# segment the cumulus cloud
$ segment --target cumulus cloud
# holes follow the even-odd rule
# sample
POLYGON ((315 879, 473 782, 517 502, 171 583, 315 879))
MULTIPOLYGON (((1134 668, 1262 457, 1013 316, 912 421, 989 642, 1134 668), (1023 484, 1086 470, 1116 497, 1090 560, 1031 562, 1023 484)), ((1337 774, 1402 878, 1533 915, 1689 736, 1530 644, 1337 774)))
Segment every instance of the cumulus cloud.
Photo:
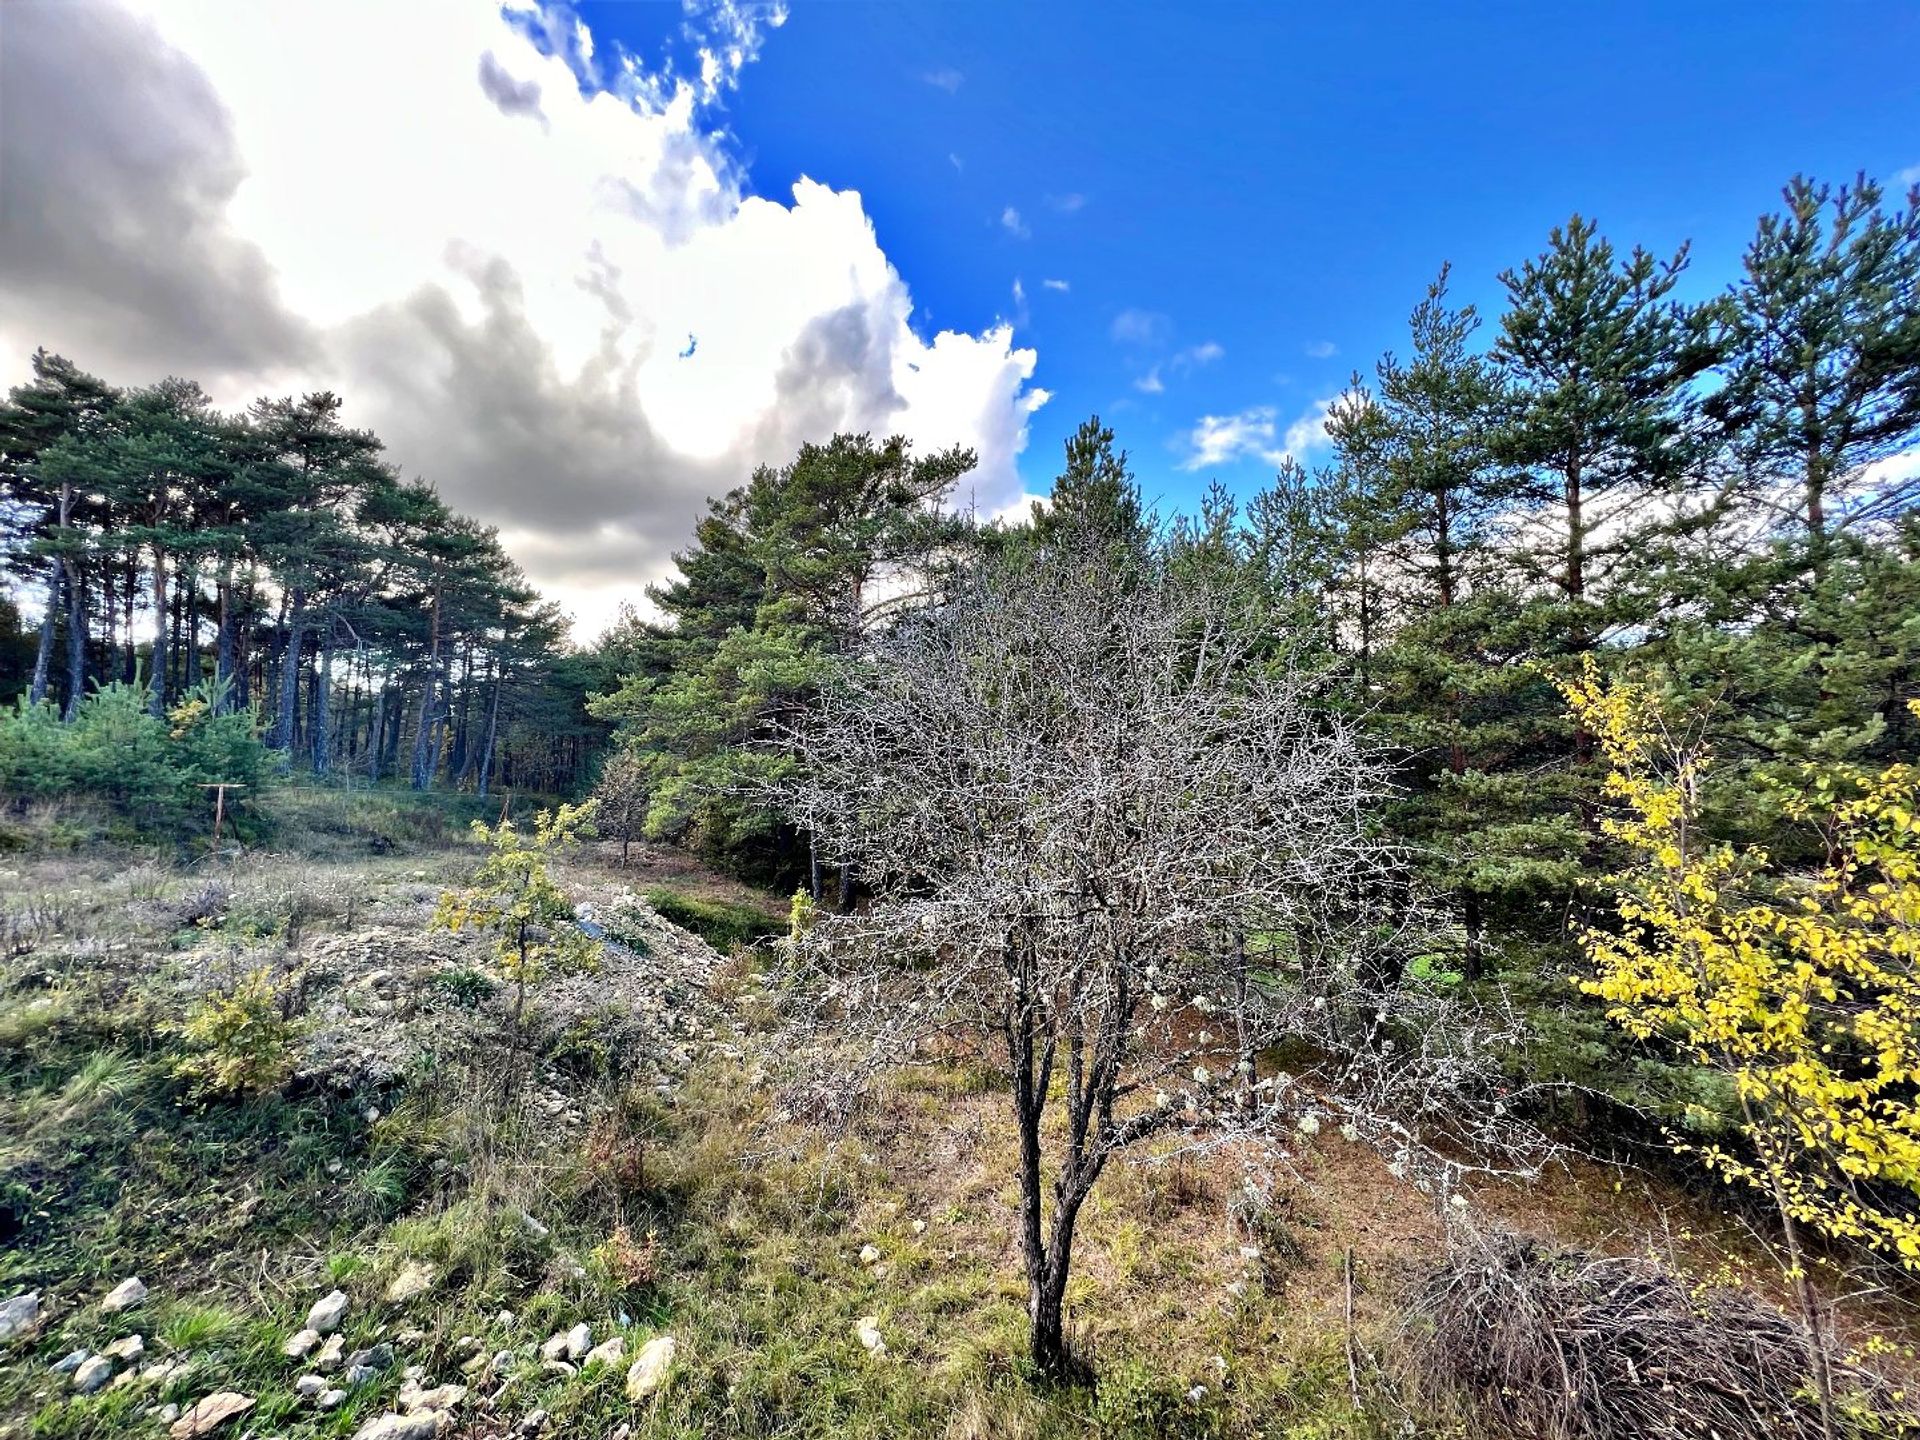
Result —
POLYGON ((1024 239, 1029 238, 1031 232, 1018 209, 1010 205, 1003 209, 1000 221, 1001 226, 1016 238, 1024 239))
POLYGON ((1906 187, 1920 184, 1920 164, 1901 169, 1893 175, 1893 184, 1897 187, 1906 187))
POLYGON ((1304 352, 1308 357, 1316 359, 1325 359, 1330 358, 1338 354, 1338 348, 1335 343, 1327 340, 1321 340, 1309 344, 1304 347, 1304 352))
POLYGON ((380 0, 288 0, 268 6, 186 0, 66 0, 9 7, 0 64, 0 354, 15 381, 41 343, 118 382, 191 374, 236 408, 257 394, 332 387, 347 397, 351 421, 377 429, 403 471, 433 480, 452 503, 496 525, 534 579, 579 614, 586 633, 669 568, 703 500, 835 430, 902 432, 924 447, 970 444, 981 457, 965 497, 990 513, 1023 494, 1015 463, 1044 392, 1031 384, 1037 357, 1003 323, 978 334, 917 332, 909 287, 880 248, 860 196, 803 179, 782 197, 752 196, 710 107, 733 86, 785 11, 730 1, 688 13, 687 61, 643 67, 630 56, 595 54, 592 33, 564 8, 526 3, 388 4, 380 0))
POLYGON ((1274 406, 1257 406, 1229 415, 1203 415, 1185 438, 1186 456, 1179 464, 1182 469, 1192 471, 1254 458, 1274 466, 1290 459, 1300 460, 1327 443, 1326 422, 1331 400, 1319 400, 1312 409, 1281 430, 1274 406))

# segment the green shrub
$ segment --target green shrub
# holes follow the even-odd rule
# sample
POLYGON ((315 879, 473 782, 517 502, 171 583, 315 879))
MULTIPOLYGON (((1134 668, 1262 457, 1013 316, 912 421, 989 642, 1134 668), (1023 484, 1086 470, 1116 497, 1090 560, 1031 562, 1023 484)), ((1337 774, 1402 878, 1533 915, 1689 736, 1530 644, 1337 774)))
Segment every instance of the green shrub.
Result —
POLYGON ((251 972, 227 992, 206 995, 177 1032, 190 1050, 173 1064, 176 1076, 188 1082, 196 1098, 229 1098, 260 1094, 277 1088, 293 1071, 292 1045, 298 1028, 282 1012, 279 995, 270 971, 264 967, 251 972))
POLYGON ((52 705, 19 702, 11 712, 0 713, 0 793, 14 800, 16 809, 36 801, 79 799, 104 803, 115 816, 145 834, 181 837, 209 833, 215 808, 203 786, 220 782, 247 787, 228 794, 225 833, 243 836, 256 824, 248 798, 265 775, 265 754, 253 711, 220 712, 218 689, 199 685, 164 718, 149 713, 146 688, 117 681, 97 689, 83 700, 71 722, 63 722, 52 705))

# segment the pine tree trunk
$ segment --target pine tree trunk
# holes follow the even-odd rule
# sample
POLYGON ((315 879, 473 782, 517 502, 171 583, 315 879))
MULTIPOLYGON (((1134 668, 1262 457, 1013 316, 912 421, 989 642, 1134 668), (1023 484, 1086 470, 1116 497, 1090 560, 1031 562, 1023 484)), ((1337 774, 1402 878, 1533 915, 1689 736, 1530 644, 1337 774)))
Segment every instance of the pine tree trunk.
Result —
POLYGON ((503 668, 496 668, 484 742, 481 751, 477 782, 477 794, 483 798, 487 796, 493 756, 496 742, 498 714, 504 675, 503 668))
POLYGON ((168 700, 167 689, 170 651, 169 638, 171 634, 166 554, 157 544, 153 549, 151 577, 151 594, 154 611, 154 634, 148 686, 148 707, 156 718, 165 714, 168 700))
POLYGON ((333 628, 330 623, 325 630, 319 657, 309 721, 311 748, 311 766, 315 776, 324 777, 331 772, 332 728, 332 709, 331 696, 333 661, 335 646, 333 628))
POLYGON ((234 691, 235 650, 233 629, 231 560, 223 560, 217 582, 217 621, 215 675, 218 694, 218 709, 223 713, 233 709, 236 698, 234 691))
POLYGON ((64 570, 59 557, 50 559, 46 585, 46 597, 29 696, 30 703, 37 706, 46 700, 51 668, 51 658, 58 619, 58 611, 63 602, 64 570))
POLYGON ((304 618, 304 591, 296 585, 290 593, 280 660, 278 709, 272 743, 273 748, 287 752, 290 759, 295 737, 295 723, 300 677, 300 664, 304 618))
POLYGON ((77 566, 69 558, 62 561, 67 575, 65 583, 68 663, 68 690, 63 717, 69 721, 73 719, 84 696, 85 684, 86 608, 83 581, 77 566))
POLYGON ((434 740, 436 701, 441 642, 440 626, 441 612, 441 593, 436 586, 433 599, 430 628, 430 646, 411 767, 411 785, 414 790, 427 789, 438 766, 434 740))

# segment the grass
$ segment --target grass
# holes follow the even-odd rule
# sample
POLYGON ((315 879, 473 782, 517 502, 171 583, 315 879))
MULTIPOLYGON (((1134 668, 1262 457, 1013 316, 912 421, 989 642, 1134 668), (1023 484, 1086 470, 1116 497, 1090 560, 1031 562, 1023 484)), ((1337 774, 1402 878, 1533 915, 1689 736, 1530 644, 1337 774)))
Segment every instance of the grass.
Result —
POLYGON ((665 886, 652 886, 644 891, 645 899, 661 916, 701 937, 723 953, 739 945, 750 945, 784 932, 784 926, 757 909, 738 903, 693 895, 665 886))
MULTIPOLYGON (((424 1364, 431 1382, 461 1380, 461 1336, 516 1353, 486 1433, 499 1433, 536 1406, 550 1411, 553 1435, 602 1435, 625 1423, 640 1440, 919 1436, 966 1440, 1261 1436, 1313 1440, 1463 1434, 1401 1408, 1390 1378, 1397 1276, 1440 1242, 1427 1205, 1334 1135, 1305 1150, 1255 1234, 1232 1215, 1233 1168, 1167 1153, 1112 1167, 1084 1211, 1070 1296, 1074 1333, 1099 1378, 1080 1387, 1042 1385, 1025 1363, 1025 1288, 1011 1237, 1014 1136, 995 1077, 976 1060, 902 1072, 854 1133, 831 1140, 784 1123, 753 1057, 707 1052, 668 1099, 652 1092, 652 1065, 613 1046, 534 1067, 588 1118, 565 1133, 527 1095, 503 1096, 485 1054, 439 1053, 371 1093, 296 1082, 248 1101, 194 1102, 174 1076, 168 988, 233 956, 279 956, 290 974, 320 936, 418 922, 433 891, 472 862, 454 830, 394 811, 405 799, 382 792, 349 800, 297 797, 278 834, 308 837, 321 854, 259 853, 219 872, 87 855, 27 860, 40 915, 29 950, 0 964, 0 1293, 40 1287, 49 1317, 40 1334, 0 1352, 0 1434, 56 1440, 162 1433, 148 1407, 233 1387, 258 1399, 246 1424, 285 1440, 343 1436, 390 1404, 402 1365, 424 1364), (337 1286, 350 1295, 347 1348, 417 1330, 393 1372, 324 1416, 290 1392, 301 1366, 279 1352, 316 1297, 337 1286), (583 1321, 635 1350, 660 1333, 679 1343, 672 1383, 640 1408, 626 1402, 618 1368, 569 1378, 544 1370, 532 1350, 549 1333, 583 1321), (136 1328, 188 1369, 167 1381, 72 1398, 44 1367, 74 1347, 97 1347, 136 1328), (1359 1257, 1357 1402, 1348 1377, 1341 1256, 1350 1243, 1359 1257), (108 1318, 95 1302, 129 1273, 153 1292, 144 1310, 108 1318), (387 1287, 409 1261, 432 1268, 431 1290, 400 1306, 385 1302, 387 1287), (869 1357, 854 1330, 875 1316, 889 1353, 869 1357), (376 853, 367 835, 434 835, 376 853), (865 1243, 882 1252, 884 1275, 858 1260, 865 1243)), ((1488 1213, 1580 1230, 1630 1221, 1613 1187, 1576 1179, 1559 1190, 1475 1196, 1488 1213)), ((746 903, 668 886, 647 895, 659 912, 725 947, 771 932, 779 923, 746 903)), ((492 984, 477 959, 440 968, 429 982, 464 1016, 485 1015, 492 984)), ((748 1014, 739 961, 715 983, 724 1014, 748 1014)), ((618 883, 615 874, 582 867, 564 877, 579 888, 618 883)))

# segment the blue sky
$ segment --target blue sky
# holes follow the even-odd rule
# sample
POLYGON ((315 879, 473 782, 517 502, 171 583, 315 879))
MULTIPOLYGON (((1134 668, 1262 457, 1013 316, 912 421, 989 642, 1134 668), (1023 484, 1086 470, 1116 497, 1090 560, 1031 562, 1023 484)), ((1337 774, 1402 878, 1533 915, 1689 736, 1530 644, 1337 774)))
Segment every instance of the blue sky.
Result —
POLYGON ((786 14, 752 0, 323 0, 95 0, 9 6, 0 112, 0 384, 17 382, 42 344, 123 385, 191 375, 227 407, 301 390, 334 389, 398 465, 489 525, 586 638, 670 573, 706 501, 837 430, 899 430, 923 447, 966 442, 980 459, 957 499, 996 514, 1050 488, 1064 436, 1092 411, 1113 423, 1161 510, 1186 509, 1212 478, 1251 494, 1286 450, 1319 460, 1317 409, 1390 345, 1442 261, 1453 261, 1456 299, 1498 311, 1497 273, 1539 251, 1551 226, 1583 210, 1622 245, 1695 243, 1694 294, 1728 284, 1755 221, 1789 176, 1920 171, 1920 6, 1867 3, 1330 7, 792 0, 786 14))
MULTIPOLYGON (((1151 496, 1182 507, 1215 475, 1242 492, 1262 484, 1271 466, 1256 454, 1188 470, 1198 420, 1270 410, 1279 435, 1400 337, 1405 316, 1443 260, 1453 261, 1455 297, 1497 310, 1499 270, 1539 250, 1549 228, 1575 210, 1598 216, 1614 241, 1666 251, 1691 238, 1696 290, 1725 285, 1756 217, 1795 170, 1841 179, 1863 168, 1886 181, 1920 161, 1920 7, 1855 4, 1329 7, 816 3, 798 0, 726 102, 726 124, 756 192, 782 198, 801 175, 860 192, 884 250, 913 291, 916 328, 977 329, 1005 317, 1040 355, 1035 381, 1054 396, 1035 416, 1021 478, 1043 491, 1065 434, 1091 410, 1115 424, 1151 496)), ((678 6, 588 2, 580 11, 596 35, 648 58, 678 43, 678 6)))

